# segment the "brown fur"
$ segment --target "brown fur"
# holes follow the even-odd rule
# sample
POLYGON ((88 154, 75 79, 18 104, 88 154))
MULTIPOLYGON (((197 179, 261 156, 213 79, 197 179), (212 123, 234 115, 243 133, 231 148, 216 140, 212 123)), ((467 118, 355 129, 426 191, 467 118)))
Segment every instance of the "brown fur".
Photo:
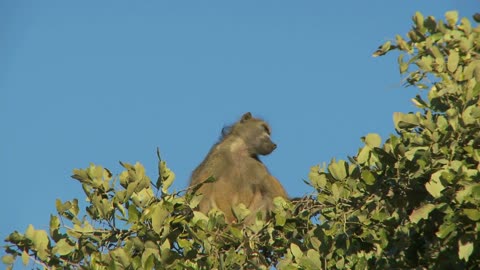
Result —
POLYGON ((270 140, 270 127, 263 120, 252 117, 251 113, 245 113, 240 120, 230 127, 223 130, 220 142, 213 146, 208 155, 192 174, 190 186, 198 184, 212 176, 217 180, 212 183, 204 183, 197 192, 204 195, 198 207, 200 212, 207 213, 212 209, 216 208, 224 212, 227 221, 231 222, 235 220, 232 210, 233 206, 243 203, 252 213, 248 218, 251 222, 259 211, 264 218, 273 210, 273 199, 278 196, 287 199, 287 195, 283 187, 278 180, 269 173, 266 167, 260 160, 258 155, 269 155, 277 146, 270 140))

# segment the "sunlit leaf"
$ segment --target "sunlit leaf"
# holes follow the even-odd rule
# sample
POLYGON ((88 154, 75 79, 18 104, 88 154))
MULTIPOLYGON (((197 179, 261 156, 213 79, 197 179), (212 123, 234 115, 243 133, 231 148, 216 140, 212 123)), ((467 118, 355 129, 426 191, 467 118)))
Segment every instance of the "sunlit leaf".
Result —
POLYGON ((362 176, 362 180, 368 185, 373 185, 375 182, 375 178, 373 174, 370 171, 366 170, 364 171, 362 171, 361 176, 362 176))
POLYGON ((454 11, 447 11, 445 14, 446 19, 447 23, 450 27, 452 27, 457 24, 458 18, 458 11, 452 10, 454 11))
POLYGON ((436 232, 436 234, 438 237, 442 239, 448 236, 451 232, 455 231, 456 227, 457 226, 453 223, 445 222, 447 223, 443 223, 439 228, 438 232, 436 232))
POLYGON ((463 209, 464 214, 470 219, 473 221, 477 221, 480 220, 480 211, 477 209, 463 209))
POLYGON ((337 201, 339 200, 340 196, 340 189, 337 184, 333 183, 335 184, 332 184, 331 189, 332 195, 334 200, 337 201))
POLYGON ((458 52, 454 50, 450 50, 448 59, 447 63, 447 67, 449 71, 453 73, 457 68, 459 61, 459 56, 458 52))
POLYGON ((160 175, 162 179, 162 191, 163 193, 167 193, 168 189, 171 185, 173 182, 175 178, 175 174, 168 168, 165 161, 160 161, 160 175))
POLYGON ((296 244, 292 243, 290 245, 290 250, 293 256, 297 259, 299 259, 303 257, 303 252, 301 250, 296 244))
POLYGON ((418 223, 421 219, 428 219, 429 213, 436 207, 432 204, 426 204, 415 210, 413 210, 409 217, 410 221, 414 223, 418 223))
POLYGON ((34 233, 33 237, 31 239, 37 252, 37 254, 40 259, 46 259, 48 255, 48 251, 49 239, 47 234, 46 231, 42 230, 35 230, 34 233))
POLYGON ((375 57, 377 57, 383 55, 389 50, 390 50, 391 45, 391 41, 387 41, 374 52, 372 56, 375 57))
POLYGON ((23 251, 21 257, 22 262, 24 266, 27 266, 29 262, 30 258, 27 252, 25 251, 23 251))
POLYGON ((15 259, 12 255, 8 254, 3 256, 2 257, 2 262, 5 264, 13 264, 15 260, 15 259))
POLYGON ((123 248, 118 248, 110 252, 112 259, 116 262, 114 263, 120 267, 126 268, 129 266, 131 259, 129 255, 127 254, 123 248))
POLYGON ((160 245, 160 253, 164 258, 168 258, 168 257, 170 253, 171 245, 169 240, 168 239, 164 239, 166 240, 160 245))
POLYGON ((326 176, 322 173, 319 172, 319 167, 318 165, 316 166, 311 167, 309 175, 310 182, 312 183, 313 187, 315 187, 317 189, 322 189, 326 186, 327 182, 327 180, 326 176))
POLYGON ((51 215, 50 218, 50 228, 49 226, 50 231, 49 231, 51 236, 53 237, 56 233, 60 227, 60 221, 58 217, 53 215, 51 215))
POLYGON ((377 134, 373 133, 369 133, 365 138, 365 144, 370 147, 372 148, 376 147, 380 147, 381 143, 381 137, 377 134))
POLYGON ((428 192, 435 198, 439 198, 441 195, 441 193, 445 188, 442 184, 440 180, 440 176, 441 172, 437 172, 433 174, 429 182, 426 183, 425 186, 428 192))
POLYGON ((417 126, 418 126, 419 122, 417 116, 413 114, 404 114, 399 112, 395 112, 393 115, 393 117, 394 123, 397 129, 407 128, 411 128, 417 126))
POLYGON ((346 168, 345 165, 345 161, 341 160, 338 162, 332 161, 328 168, 329 171, 336 180, 342 180, 346 178, 347 174, 346 168))
POLYGON ((472 253, 474 249, 474 246, 472 242, 462 242, 460 239, 458 242, 458 247, 459 247, 458 251, 458 255, 461 260, 468 261, 470 256, 472 253))
POLYGON ((370 157, 371 149, 370 147, 364 146, 360 151, 357 156, 357 159, 358 163, 362 164, 368 162, 370 157))
POLYGON ((66 239, 60 239, 62 240, 58 241, 53 249, 53 253, 57 253, 62 256, 71 253, 75 248, 75 246, 70 245, 66 239))
POLYGON ((168 217, 169 213, 167 210, 162 207, 160 203, 158 203, 153 207, 152 218, 152 226, 153 230, 157 233, 160 233, 162 229, 165 225, 164 224, 165 219, 168 217))
POLYGON ((232 206, 232 210, 234 215, 238 221, 242 221, 251 213, 249 209, 242 203, 240 203, 240 204, 232 206))
POLYGON ((413 21, 414 21, 416 27, 420 29, 423 28, 424 19, 423 15, 419 12, 417 11, 413 17, 413 21))

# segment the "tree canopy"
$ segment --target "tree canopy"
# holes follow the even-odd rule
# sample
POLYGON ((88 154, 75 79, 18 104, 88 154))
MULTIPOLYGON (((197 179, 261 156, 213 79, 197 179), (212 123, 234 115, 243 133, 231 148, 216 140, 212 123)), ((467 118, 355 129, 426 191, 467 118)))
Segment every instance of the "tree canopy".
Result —
MULTIPOLYGON (((267 269, 273 266, 282 269, 477 269, 480 262, 480 27, 466 18, 460 19, 456 11, 448 11, 444 21, 417 12, 413 17, 413 26, 405 37, 398 35, 378 48, 374 56, 397 53, 400 73, 404 75, 405 86, 419 89, 412 101, 418 108, 417 112, 395 113, 393 117, 396 132, 383 142, 379 135, 372 133, 361 138, 365 145, 349 160, 333 160, 326 166, 315 166, 311 170, 307 184, 312 187, 312 195, 294 202, 276 198, 273 218, 267 222, 258 218, 254 224, 247 226, 242 223, 226 224, 221 212, 211 211, 208 216, 194 210, 201 196, 168 191, 176 176, 159 157, 158 178, 154 181, 147 176, 141 164, 120 163, 125 170, 115 176, 106 168, 92 164, 84 169, 74 169, 72 177, 81 184, 89 203, 84 212, 80 210, 77 199, 56 202, 57 215, 51 215, 49 230, 39 230, 30 225, 24 233, 16 231, 7 236, 3 261, 10 269, 17 258, 27 265, 33 260, 34 267, 56 269, 267 269)), ((239 207, 234 211, 240 222, 248 213, 247 209, 239 207)))

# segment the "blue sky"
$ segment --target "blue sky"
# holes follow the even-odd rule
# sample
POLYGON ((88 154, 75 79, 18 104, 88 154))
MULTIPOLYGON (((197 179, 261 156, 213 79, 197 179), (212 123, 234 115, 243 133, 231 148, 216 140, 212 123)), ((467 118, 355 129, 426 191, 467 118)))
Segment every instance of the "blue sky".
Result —
POLYGON ((300 196, 311 191, 303 182, 311 166, 355 154, 361 145, 360 138, 368 133, 379 133, 384 140, 393 131, 392 112, 415 110, 409 99, 416 94, 414 89, 402 89, 395 55, 377 58, 371 56, 378 46, 398 34, 405 35, 411 27, 411 16, 417 11, 442 19, 446 10, 456 9, 466 18, 479 11, 479 1, 304 1, 44 1, 2 1, 0 9, 0 116, 3 131, 0 135, 0 157, 2 185, 0 192, 0 236, 2 240, 13 230, 24 231, 29 224, 47 230, 50 213, 55 213, 55 198, 85 200, 80 184, 70 178, 73 169, 87 167, 90 162, 108 167, 115 175, 121 171, 118 161, 144 164, 150 177, 156 178, 156 147, 160 148, 162 157, 177 176, 173 189, 182 189, 187 186, 189 176, 218 138, 222 127, 235 121, 247 110, 269 121, 272 127, 272 137, 279 148, 263 159, 272 173, 280 179, 291 196, 300 196))

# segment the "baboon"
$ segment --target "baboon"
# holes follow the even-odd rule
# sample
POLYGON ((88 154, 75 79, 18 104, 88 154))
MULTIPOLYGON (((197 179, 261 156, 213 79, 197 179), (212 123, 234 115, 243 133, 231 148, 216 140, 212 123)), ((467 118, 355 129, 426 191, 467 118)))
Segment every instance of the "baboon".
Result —
POLYGON ((203 184, 196 192, 204 195, 198 206, 198 210, 207 214, 213 207, 221 210, 225 215, 227 222, 234 222, 235 218, 232 210, 233 206, 242 203, 252 212, 245 222, 252 222, 260 211, 264 219, 273 209, 273 199, 278 196, 287 199, 287 194, 279 181, 269 173, 266 167, 259 159, 259 155, 269 155, 277 146, 270 138, 271 131, 269 125, 263 120, 252 117, 251 113, 247 112, 233 125, 223 129, 220 141, 212 147, 205 159, 193 172, 191 177, 190 186, 196 185, 213 176, 216 181, 203 184))

